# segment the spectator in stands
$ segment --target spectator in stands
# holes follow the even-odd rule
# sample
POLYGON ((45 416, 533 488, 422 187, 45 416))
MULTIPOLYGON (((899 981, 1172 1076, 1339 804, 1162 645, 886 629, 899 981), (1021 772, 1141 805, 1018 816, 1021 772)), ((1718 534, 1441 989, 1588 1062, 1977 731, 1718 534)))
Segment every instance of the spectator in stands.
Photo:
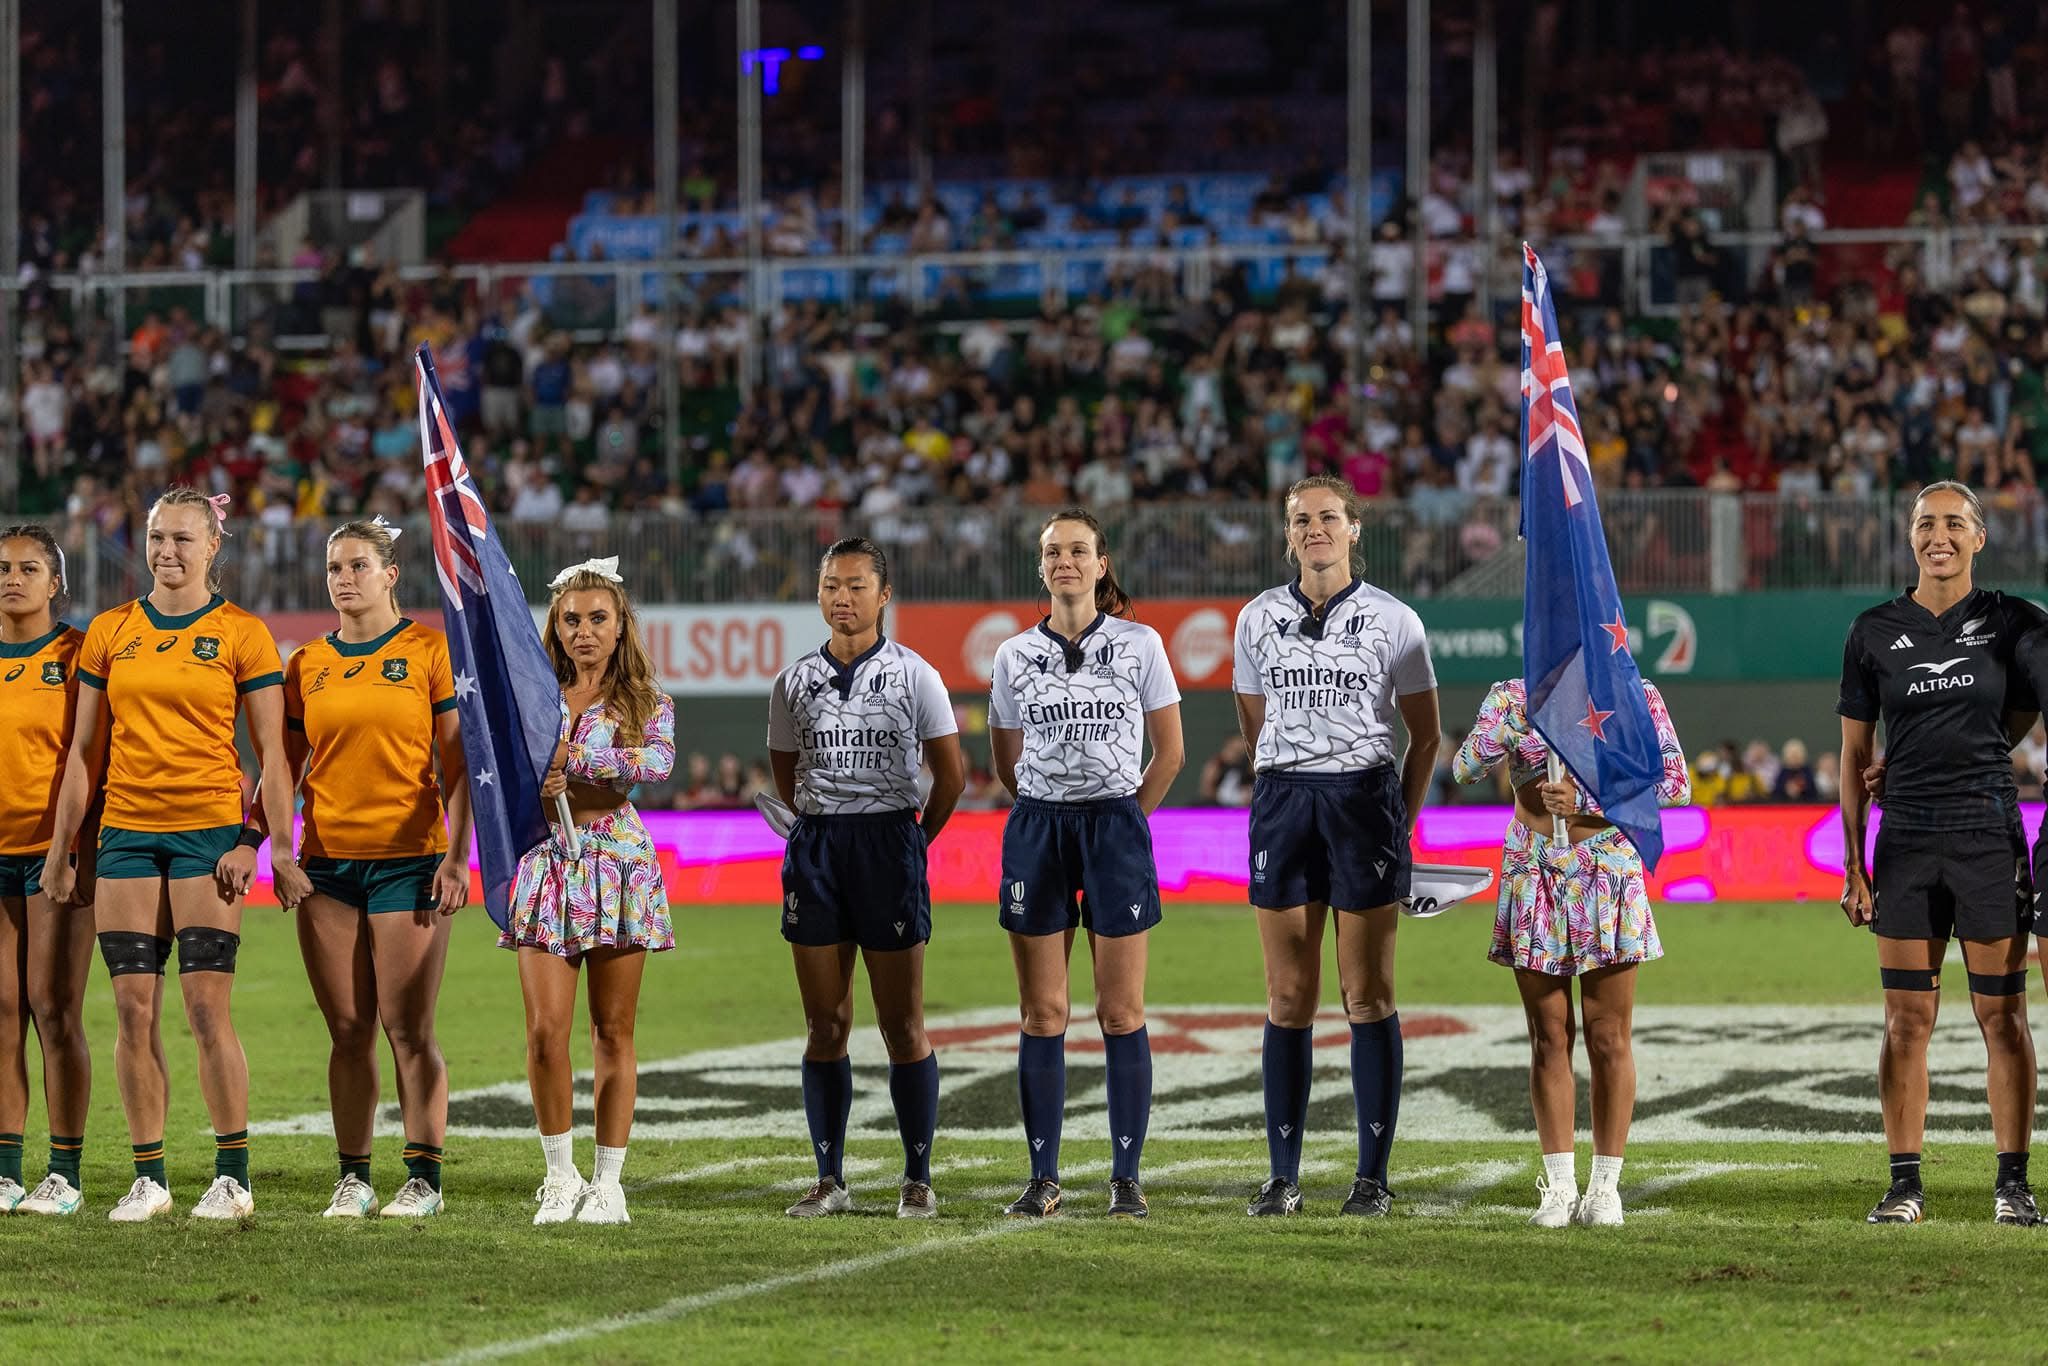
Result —
POLYGON ((1805 803, 1820 800, 1814 771, 1808 761, 1808 753, 1803 742, 1795 738, 1785 742, 1781 750, 1779 769, 1771 789, 1772 800, 1789 803, 1805 803))
POLYGON ((1219 749, 1205 764, 1201 773, 1199 791, 1203 801, 1210 804, 1232 807, 1249 807, 1253 775, 1249 750, 1241 735, 1233 734, 1226 738, 1219 749))

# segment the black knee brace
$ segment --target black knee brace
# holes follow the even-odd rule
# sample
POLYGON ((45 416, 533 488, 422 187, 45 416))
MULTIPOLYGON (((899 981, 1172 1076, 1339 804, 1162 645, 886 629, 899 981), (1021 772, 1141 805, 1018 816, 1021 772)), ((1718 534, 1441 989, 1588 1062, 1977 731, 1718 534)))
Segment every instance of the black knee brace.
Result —
POLYGON ((115 931, 98 933, 97 939, 110 976, 131 975, 163 975, 170 953, 171 941, 148 934, 115 931))
POLYGON ((1940 969, 1903 969, 1880 967, 1881 985, 1887 990, 1896 990, 1926 992, 1938 991, 1940 987, 1940 969))
POLYGON ((208 971, 234 973, 239 941, 239 935, 209 927, 190 927, 176 931, 180 973, 208 971))
POLYGON ((2023 969, 2009 974, 1982 974, 1974 972, 1968 973, 1969 988, 1972 994, 1995 997, 2025 995, 2028 972, 2023 969))

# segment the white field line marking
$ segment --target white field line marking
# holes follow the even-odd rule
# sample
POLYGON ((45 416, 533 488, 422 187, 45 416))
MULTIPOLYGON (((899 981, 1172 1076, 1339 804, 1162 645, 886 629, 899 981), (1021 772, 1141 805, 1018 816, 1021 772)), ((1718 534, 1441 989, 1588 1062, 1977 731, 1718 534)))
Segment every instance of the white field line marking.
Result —
POLYGON ((1459 1213, 1475 1195, 1491 1188, 1526 1169, 1527 1161, 1489 1160, 1459 1164, 1460 1170, 1471 1173, 1468 1177, 1417 1201, 1410 1212, 1417 1217, 1448 1217, 1459 1213))
MULTIPOLYGON (((740 1190, 717 1193, 713 1199, 726 1202, 768 1198, 794 1190, 805 1190, 814 1178, 814 1166, 801 1166, 800 1173, 766 1185, 740 1190)), ((935 1178, 954 1171, 1000 1165, 999 1160, 991 1157, 966 1156, 934 1162, 932 1171, 935 1178)), ((895 1164, 866 1158, 849 1157, 843 1166, 850 1190, 855 1187, 857 1178, 871 1176, 895 1164)), ((805 1159, 760 1159, 764 1161, 786 1161, 793 1170, 805 1159)))
POLYGON ((885 1265, 934 1252, 946 1252, 1029 1228, 1032 1224, 1006 1221, 963 1236, 939 1237, 779 1275, 673 1298, 652 1308, 557 1329, 541 1334, 472 1348, 441 1359, 442 1366, 497 1360, 569 1345, 621 1331, 675 1321, 701 1311, 735 1301, 800 1286, 857 1275, 885 1265))
POLYGON ((670 1184, 679 1184, 740 1171, 768 1167, 796 1165, 798 1160, 784 1155, 733 1158, 701 1165, 633 1184, 626 1188, 631 1193, 670 1184))
POLYGON ((1631 1183, 1622 1190, 1624 1209, 1633 1214, 1633 1202, 1651 1197, 1681 1186, 1719 1175, 1748 1172, 1778 1172, 1810 1169, 1810 1164, 1796 1163, 1703 1162, 1672 1164, 1672 1169, 1665 1175, 1655 1176, 1631 1183))

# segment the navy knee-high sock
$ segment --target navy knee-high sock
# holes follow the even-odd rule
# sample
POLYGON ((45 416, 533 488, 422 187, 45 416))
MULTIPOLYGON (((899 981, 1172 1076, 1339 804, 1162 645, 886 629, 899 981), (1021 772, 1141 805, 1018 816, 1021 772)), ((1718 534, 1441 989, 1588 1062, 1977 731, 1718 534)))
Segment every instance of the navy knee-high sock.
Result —
POLYGON ((935 1133, 939 1094, 939 1070, 934 1051, 918 1062, 890 1065, 889 1084, 905 1155, 904 1180, 929 1183, 931 1172, 931 1149, 935 1133))
POLYGON ((1312 1070, 1312 1028, 1289 1029, 1269 1021, 1265 1025, 1262 1060, 1266 1123, 1272 1176, 1298 1183, 1305 1122, 1309 1101, 1312 1070))
POLYGON ((1376 1180, 1384 1188, 1387 1182, 1388 1159, 1398 1117, 1404 1056, 1399 1017, 1397 1012, 1380 1021, 1351 1024, 1351 1070, 1358 1125, 1358 1176, 1376 1180))
POLYGON ((828 1061, 803 1060, 802 1070, 804 1106, 819 1178, 836 1180, 843 1184, 844 1143, 852 1097, 852 1073, 849 1057, 828 1061))
POLYGON ((1032 1179, 1058 1180, 1060 1143, 1066 1088, 1064 1034, 1049 1037, 1020 1034, 1018 1069, 1020 1102, 1026 1137, 1029 1145, 1032 1179))
POLYGON ((1112 1179, 1136 1179, 1139 1173, 1152 1096, 1152 1063, 1148 1031, 1143 1027, 1127 1035, 1105 1035, 1106 1085, 1112 1145, 1112 1179))

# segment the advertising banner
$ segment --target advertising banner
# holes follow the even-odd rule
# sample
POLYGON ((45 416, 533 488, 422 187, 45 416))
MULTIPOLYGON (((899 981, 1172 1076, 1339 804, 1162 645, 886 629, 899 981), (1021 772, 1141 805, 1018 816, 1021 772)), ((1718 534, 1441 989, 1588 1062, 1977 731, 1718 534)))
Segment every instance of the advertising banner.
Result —
MULTIPOLYGON (((1842 888, 1842 840, 1838 810, 1826 806, 1743 806, 1663 811, 1664 858, 1648 882, 1651 897, 1661 902, 1792 901, 1835 902, 1842 888)), ((779 905, 783 842, 750 807, 735 811, 643 812, 672 902, 679 913, 702 905, 779 905)), ((1232 808, 1163 809, 1150 817, 1163 899, 1169 903, 1245 905, 1248 863, 1247 812, 1232 808)), ((993 908, 1001 877, 1001 835, 1007 812, 974 811, 957 813, 930 849, 929 875, 934 903, 993 908)), ((1505 806, 1431 807, 1420 816, 1415 842, 1419 861, 1487 868, 1498 876, 1501 840, 1512 813, 1505 806)), ((268 857, 262 853, 252 902, 272 904, 268 857)), ((2042 803, 2022 804, 2029 845, 2044 819, 2042 803)), ((1490 916, 1491 890, 1472 914, 1490 916)), ((1881 813, 1872 811, 1870 834, 1873 844, 1881 813)))

